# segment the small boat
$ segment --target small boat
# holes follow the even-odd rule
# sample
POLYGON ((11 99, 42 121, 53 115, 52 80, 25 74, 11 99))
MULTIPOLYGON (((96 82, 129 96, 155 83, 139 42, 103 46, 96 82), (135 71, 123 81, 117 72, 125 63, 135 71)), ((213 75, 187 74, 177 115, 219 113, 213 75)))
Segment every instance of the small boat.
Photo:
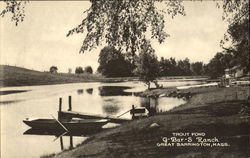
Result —
POLYGON ((31 119, 27 118, 26 120, 23 120, 24 123, 34 129, 51 130, 63 130, 63 128, 65 128, 70 131, 81 130, 86 130, 101 129, 103 125, 104 125, 109 122, 108 121, 107 119, 72 119, 69 121, 63 121, 59 123, 57 120, 53 119, 45 119, 41 118, 37 119, 31 119))
POLYGON ((149 115, 149 110, 148 112, 147 108, 143 107, 133 107, 130 111, 131 116, 132 114, 132 119, 137 119, 145 117, 148 117, 149 115))

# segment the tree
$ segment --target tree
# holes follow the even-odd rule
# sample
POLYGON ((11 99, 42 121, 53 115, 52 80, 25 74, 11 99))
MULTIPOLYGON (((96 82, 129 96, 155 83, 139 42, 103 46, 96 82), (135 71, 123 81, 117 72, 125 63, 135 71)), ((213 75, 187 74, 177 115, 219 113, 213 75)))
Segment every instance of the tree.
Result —
MULTIPOLYGON (((164 17, 167 13, 173 18, 175 15, 180 14, 185 15, 184 8, 181 4, 182 4, 182 0, 175 1, 171 0, 170 1, 156 0, 97 0, 90 0, 92 6, 84 12, 88 14, 87 15, 78 26, 68 32, 67 36, 71 35, 75 33, 82 33, 87 30, 87 34, 84 39, 81 47, 80 52, 90 51, 103 43, 105 43, 123 53, 128 53, 134 57, 136 52, 139 52, 140 46, 142 45, 142 41, 146 39, 146 33, 149 32, 151 33, 150 38, 156 39, 160 43, 164 42, 169 35, 164 31, 165 25, 164 17), (164 9, 160 9, 156 6, 158 3, 165 4, 164 9)), ((12 14, 12 18, 16 23, 17 26, 20 21, 23 21, 24 15, 24 5, 26 2, 20 2, 16 0, 11 0, 9 1, 5 0, 6 7, 0 14, 0 16, 4 16, 7 12, 12 14)))
POLYGON ((184 60, 179 60, 177 65, 179 74, 177 75, 191 75, 190 64, 189 59, 187 58, 184 60))
POLYGON ((235 66, 238 65, 242 68, 249 72, 250 71, 250 67, 249 60, 250 60, 249 53, 249 0, 240 0, 242 1, 234 0, 226 0, 222 7, 223 7, 224 11, 224 15, 223 17, 230 23, 227 32, 224 36, 224 40, 221 41, 221 45, 223 49, 224 48, 226 52, 233 55, 234 56, 233 61, 235 66), (229 44, 224 44, 229 42, 230 41, 231 42, 229 47, 225 47, 224 45, 228 45, 229 44))
POLYGON ((122 52, 129 52, 133 57, 140 48, 142 41, 146 39, 146 33, 150 27, 151 38, 157 39, 160 44, 169 36, 164 30, 165 26, 164 15, 169 14, 173 17, 178 14, 185 15, 184 11, 184 7, 181 5, 181 1, 173 1, 151 0, 116 0, 112 1, 102 0, 89 0, 92 4, 90 8, 86 11, 88 14, 77 27, 73 29, 68 32, 67 36, 71 35, 75 33, 83 33, 86 28, 87 34, 83 42, 80 52, 84 52, 102 44, 104 37, 106 43, 110 46, 115 48, 122 52), (165 5, 164 9, 160 10, 155 5, 160 2, 165 5))
POLYGON ((177 64, 175 58, 165 59, 164 60, 163 56, 159 62, 160 76, 175 76, 180 74, 179 70, 176 64, 177 64))
POLYGON ((51 66, 50 69, 50 73, 57 73, 58 69, 56 66, 51 66))
POLYGON ((70 74, 72 73, 72 69, 70 67, 68 70, 69 75, 70 74))
POLYGON ((233 66, 233 62, 232 64, 233 59, 233 55, 229 54, 225 52, 219 52, 221 53, 217 53, 210 61, 206 66, 206 74, 213 78, 216 78, 221 76, 225 74, 225 69, 230 68, 233 66))
MULTIPOLYGON (((168 14, 173 17, 178 14, 185 15, 184 8, 182 5, 181 0, 177 1, 171 0, 167 1, 159 0, 115 0, 111 1, 103 0, 90 0, 92 6, 86 11, 87 15, 78 26, 68 32, 67 36, 77 33, 83 33, 86 29, 87 33, 79 52, 84 52, 99 46, 104 42, 110 46, 115 48, 121 52, 129 54, 134 57, 136 52, 139 52, 144 40, 147 39, 146 33, 150 32, 150 38, 155 39, 160 43, 164 42, 168 34, 164 31, 165 25, 164 16, 168 14), (161 10, 155 5, 159 3, 166 4, 161 10)), ((225 35, 225 39, 222 44, 230 38, 234 40, 231 47, 224 49, 233 52, 241 67, 246 67, 246 70, 249 70, 249 55, 247 50, 249 50, 249 31, 239 35, 241 28, 245 31, 248 30, 249 12, 249 0, 223 0, 222 7, 224 11, 222 17, 230 22, 228 31, 229 35, 225 35), (233 32, 236 32, 235 36, 233 32)), ((4 10, 0 14, 2 17, 7 13, 12 13, 12 20, 17 24, 24 19, 24 5, 27 1, 5 0, 6 6, 4 10)))
POLYGON ((99 55, 98 63, 99 62, 98 72, 102 73, 104 76, 111 77, 121 77, 130 76, 132 75, 133 67, 131 63, 127 60, 126 61, 125 55, 120 52, 113 47, 107 46, 102 49, 99 55))
POLYGON ((91 66, 86 66, 84 71, 87 73, 92 74, 93 72, 93 70, 91 66))
MULTIPOLYGON (((78 26, 68 32, 67 36, 77 33, 82 33, 87 29, 87 34, 81 47, 80 52, 86 51, 102 44, 104 38, 108 45, 116 48, 122 52, 129 52, 133 55, 140 47, 142 41, 146 39, 146 33, 150 27, 151 29, 151 38, 157 39, 159 43, 163 43, 168 35, 164 30, 165 26, 164 15, 169 14, 173 17, 178 14, 185 15, 184 8, 182 5, 181 0, 177 1, 149 0, 146 1, 142 0, 118 0, 114 1, 98 0, 99 1, 91 0, 92 6, 86 11, 87 15, 78 26), (159 10, 156 5, 157 3, 165 4, 164 9, 159 10)), ((232 24, 240 22, 245 19, 249 19, 249 0, 223 0, 222 8, 224 9, 223 18, 226 18, 232 24)), ((24 7, 27 1, 5 0, 6 6, 4 10, 0 14, 3 18, 6 13, 12 13, 12 20, 16 22, 16 25, 25 18, 24 7)))
POLYGON ((150 82, 154 81, 158 76, 159 74, 159 66, 157 58, 155 54, 155 53, 154 49, 153 49, 148 41, 144 41, 142 46, 141 51, 139 54, 138 66, 137 66, 139 78, 148 85, 148 89, 150 89, 150 82))
POLYGON ((4 17, 7 13, 11 13, 12 14, 11 21, 14 21, 17 27, 20 21, 21 23, 24 19, 25 15, 25 4, 29 1, 27 0, 20 1, 14 0, 4 0, 4 1, 6 5, 6 7, 0 12, 0 16, 4 17))
POLYGON ((194 75, 202 75, 203 73, 203 63, 201 62, 195 62, 191 64, 191 71, 192 71, 194 75))
POLYGON ((80 67, 76 67, 75 72, 76 74, 80 74, 84 73, 83 68, 79 66, 80 67))

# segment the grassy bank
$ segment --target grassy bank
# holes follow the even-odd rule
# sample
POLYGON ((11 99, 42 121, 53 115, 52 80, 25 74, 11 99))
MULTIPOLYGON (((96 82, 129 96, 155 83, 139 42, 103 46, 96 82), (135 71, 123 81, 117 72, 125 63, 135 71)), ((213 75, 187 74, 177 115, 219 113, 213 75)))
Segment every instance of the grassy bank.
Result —
POLYGON ((13 66, 0 65, 0 87, 11 86, 21 86, 42 85, 58 84, 69 83, 90 82, 100 81, 98 82, 116 82, 128 80, 136 80, 136 78, 127 77, 125 78, 106 78, 100 75, 96 74, 84 74, 78 75, 74 74, 60 73, 53 74, 48 72, 41 72, 27 69, 13 66))
MULTIPOLYGON (((193 95, 191 99, 184 105, 178 107, 168 112, 163 113, 159 115, 144 119, 138 120, 128 123, 116 128, 105 131, 90 137, 88 141, 84 143, 75 149, 55 155, 55 157, 65 158, 72 157, 179 157, 177 158, 196 157, 200 158, 209 157, 233 157, 231 158, 247 157, 249 148, 249 122, 248 118, 240 113, 242 109, 242 105, 246 104, 246 99, 249 95, 249 87, 238 87, 222 88, 212 87, 210 88, 194 88, 189 90, 193 95), (173 132, 194 133, 205 133, 204 138, 212 138, 216 137, 217 141, 227 146, 183 146, 179 147, 165 146, 157 146, 157 143, 163 143, 163 137, 173 137, 173 132), (160 126, 151 128, 152 123, 156 123, 160 126)), ((145 93, 161 93, 168 93, 170 89, 163 89, 159 90, 155 90, 145 93)), ((192 136, 193 141, 197 138, 192 136)))
MULTIPOLYGON (((70 83, 91 82, 113 82, 134 81, 138 81, 138 77, 122 77, 108 78, 103 76, 99 74, 82 74, 80 75, 64 73, 58 73, 42 72, 28 69, 14 66, 2 65, 0 65, 0 87, 15 86, 22 86, 43 85, 59 84, 70 83)), ((169 77, 162 77, 158 79, 165 80, 174 80, 172 79, 181 80, 200 80, 206 78, 206 76, 173 76, 169 77)))

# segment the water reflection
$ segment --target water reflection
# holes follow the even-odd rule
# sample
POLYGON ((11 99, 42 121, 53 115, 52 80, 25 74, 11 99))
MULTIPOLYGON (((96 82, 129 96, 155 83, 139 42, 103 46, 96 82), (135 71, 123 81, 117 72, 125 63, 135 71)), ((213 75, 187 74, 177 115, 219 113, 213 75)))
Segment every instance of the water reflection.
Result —
POLYGON ((158 100, 160 99, 156 98, 155 99, 153 98, 143 98, 139 99, 141 100, 141 106, 147 108, 147 109, 149 112, 149 116, 151 116, 155 115, 155 114, 160 112, 159 109, 158 104, 159 106, 159 102, 158 100))
MULTIPOLYGON (((151 98, 142 98, 132 95, 133 92, 138 92, 144 90, 145 86, 141 83, 133 82, 124 82, 122 83, 88 83, 66 84, 59 85, 37 86, 19 87, 9 88, 11 87, 2 88, 1 91, 14 90, 27 90, 27 92, 2 95, 0 97, 2 104, 6 104, 6 106, 0 105, 1 117, 1 139, 2 147, 1 151, 2 157, 28 157, 38 157, 50 153, 55 153, 60 151, 59 141, 53 142, 54 137, 59 135, 62 133, 53 133, 37 131, 31 131, 23 133, 29 128, 21 121, 26 118, 50 118, 50 114, 56 117, 58 109, 58 98, 63 97, 62 110, 68 110, 68 96, 72 96, 72 107, 73 111, 77 111, 85 113, 92 114, 117 117, 132 108, 132 104, 136 107, 144 106, 150 111, 150 115, 153 115, 158 112, 169 110, 178 105, 185 103, 185 101, 175 98, 169 98, 163 97, 155 99, 151 98), (19 148, 18 152, 12 152, 13 150, 19 148)), ((74 136, 74 143, 78 144, 85 140, 88 135, 88 131, 84 131, 84 133, 71 133, 71 136, 74 136)), ((127 113, 120 118, 130 119, 131 117, 130 113, 127 113)), ((66 139, 70 137, 62 136, 66 139)), ((93 134, 92 130, 89 134, 93 134)), ((181 84, 185 85, 186 83, 181 84)))
POLYGON ((129 89, 132 87, 120 86, 103 86, 98 88, 99 92, 99 95, 102 96, 127 96, 132 95, 132 92, 126 92, 123 90, 129 89))
POLYGON ((65 133, 66 132, 62 129, 63 130, 49 130, 39 129, 31 128, 29 129, 22 134, 25 135, 42 135, 53 136, 57 137, 62 136, 63 133, 63 136, 76 136, 87 137, 91 135, 95 134, 101 131, 103 129, 87 130, 75 130, 65 133))
POLYGON ((105 104, 107 105, 103 105, 102 109, 103 107, 103 112, 108 115, 112 115, 117 114, 120 110, 121 109, 118 105, 110 104, 105 104))
POLYGON ((10 94, 19 93, 27 92, 27 90, 9 90, 5 91, 0 91, 0 95, 6 95, 10 94))
MULTIPOLYGON (((61 151, 65 150, 66 149, 72 149, 78 145, 79 141, 78 141, 75 143, 73 143, 73 138, 77 139, 82 138, 82 140, 84 140, 91 135, 95 134, 101 131, 100 130, 100 129, 93 130, 75 131, 66 132, 63 130, 47 130, 35 129, 31 128, 29 129, 22 134, 25 135, 32 135, 49 136, 53 136, 55 137, 54 141, 56 141, 60 140, 60 147, 61 151), (63 137, 69 137, 69 141, 68 145, 65 146, 65 142, 63 141, 63 137)), ((103 129, 101 130, 106 130, 104 129, 103 129)))

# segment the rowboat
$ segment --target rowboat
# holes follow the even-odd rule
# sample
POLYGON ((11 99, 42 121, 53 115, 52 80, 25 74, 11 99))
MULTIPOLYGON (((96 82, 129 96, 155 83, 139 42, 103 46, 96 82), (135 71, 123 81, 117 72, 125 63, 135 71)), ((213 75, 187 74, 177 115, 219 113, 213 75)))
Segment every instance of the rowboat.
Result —
POLYGON ((148 117, 149 115, 149 110, 148 112, 147 108, 143 107, 133 107, 130 111, 131 116, 132 114, 132 119, 137 119, 145 117, 148 117))
POLYGON ((55 130, 59 130, 65 128, 70 131, 81 130, 86 130, 101 129, 103 125, 104 125, 109 121, 106 119, 72 119, 68 121, 64 121, 58 122, 57 120, 53 119, 42 119, 44 118, 35 119, 37 118, 33 119, 28 118, 25 120, 23 120, 24 123, 32 128, 37 129, 55 130))

